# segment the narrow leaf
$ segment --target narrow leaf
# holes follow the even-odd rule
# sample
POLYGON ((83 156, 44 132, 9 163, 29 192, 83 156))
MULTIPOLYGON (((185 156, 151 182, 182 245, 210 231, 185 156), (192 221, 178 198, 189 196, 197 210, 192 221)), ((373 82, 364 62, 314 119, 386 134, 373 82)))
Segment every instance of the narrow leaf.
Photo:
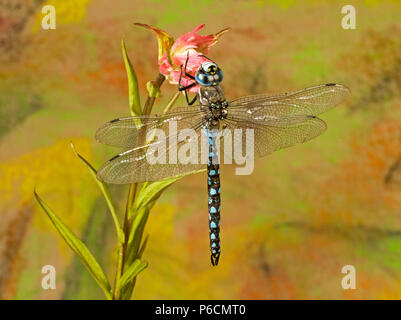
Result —
POLYGON ((141 272, 148 266, 147 262, 136 259, 124 273, 122 277, 120 279, 117 285, 121 288, 123 288, 128 284, 141 272))
POLYGON ((122 51, 128 80, 129 98, 129 102, 130 110, 132 116, 139 116, 142 114, 140 100, 140 96, 138 86, 138 82, 136 74, 131 62, 127 54, 125 44, 123 39, 121 43, 122 47, 122 51))
POLYGON ((127 251, 128 253, 126 261, 129 266, 133 260, 138 257, 138 252, 142 238, 144 229, 150 212, 150 208, 146 207, 138 210, 136 215, 133 221, 130 232, 128 238, 128 246, 127 251))
POLYGON ((205 169, 200 169, 202 170, 193 171, 174 177, 155 182, 144 185, 139 192, 136 199, 135 204, 135 208, 136 210, 142 207, 146 207, 152 202, 158 199, 164 190, 172 184, 177 181, 186 176, 193 174, 199 173, 205 171, 205 169))
POLYGON ((115 226, 118 238, 121 244, 122 243, 124 242, 124 234, 119 222, 116 210, 111 197, 107 184, 103 183, 102 181, 98 180, 96 176, 97 172, 89 162, 75 150, 75 148, 72 142, 70 142, 70 145, 74 153, 86 166, 97 184, 101 191, 105 199, 113 219, 115 226))
POLYGON ((141 258, 143 254, 147 244, 148 243, 149 235, 146 235, 145 239, 144 239, 140 248, 137 255, 139 259, 140 258, 141 258))
POLYGON ((189 172, 175 177, 151 183, 144 183, 136 198, 134 207, 129 214, 130 218, 135 214, 128 238, 128 246, 127 250, 128 254, 126 261, 128 265, 135 259, 139 257, 140 246, 142 239, 143 233, 149 214, 150 210, 163 191, 172 184, 185 176, 205 171, 205 169, 201 169, 201 170, 189 172))
POLYGON ((34 195, 36 199, 49 218, 61 236, 67 244, 76 254, 80 259, 91 275, 95 280, 103 291, 108 299, 112 299, 111 292, 111 288, 109 283, 101 267, 95 258, 87 247, 53 212, 43 201, 34 190, 34 195))

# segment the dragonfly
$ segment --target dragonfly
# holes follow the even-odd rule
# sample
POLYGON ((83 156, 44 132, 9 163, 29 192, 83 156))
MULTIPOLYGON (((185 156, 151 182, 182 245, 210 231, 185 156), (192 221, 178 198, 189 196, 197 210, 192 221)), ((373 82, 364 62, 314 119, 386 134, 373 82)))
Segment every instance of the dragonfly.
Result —
MULTIPOLYGON (((215 132, 251 129, 254 133, 254 153, 258 156, 263 157, 275 151, 308 141, 322 134, 327 128, 326 123, 317 116, 340 104, 351 92, 345 85, 330 83, 311 87, 298 91, 274 95, 264 94, 245 96, 227 102, 222 88, 223 72, 217 64, 210 60, 201 64, 194 76, 186 71, 187 59, 184 70, 182 66, 178 89, 184 91, 188 106, 177 108, 163 114, 142 116, 134 116, 119 118, 106 123, 96 131, 96 139, 103 144, 125 148, 125 151, 108 160, 98 171, 97 178, 107 183, 122 184, 158 181, 206 168, 207 172, 207 187, 208 197, 210 256, 212 265, 217 267, 221 253, 220 232, 221 198, 220 193, 220 174, 219 151, 217 147, 218 136, 215 132), (149 163, 150 144, 144 137, 148 131, 159 129, 166 133, 164 143, 159 145, 158 156, 166 155, 189 141, 185 140, 178 141, 176 132, 189 128, 195 133, 189 140, 205 138, 207 145, 206 161, 199 152, 196 160, 185 163, 174 161, 163 163, 149 163), (200 86, 195 98, 189 101, 187 91, 196 85, 200 86), (181 86, 181 78, 184 74, 194 82, 186 86, 181 86), (170 134, 169 128, 173 122, 178 130, 170 134), (194 106, 196 100, 200 101, 194 106)), ((233 144, 239 143, 238 139, 234 139, 233 144)))

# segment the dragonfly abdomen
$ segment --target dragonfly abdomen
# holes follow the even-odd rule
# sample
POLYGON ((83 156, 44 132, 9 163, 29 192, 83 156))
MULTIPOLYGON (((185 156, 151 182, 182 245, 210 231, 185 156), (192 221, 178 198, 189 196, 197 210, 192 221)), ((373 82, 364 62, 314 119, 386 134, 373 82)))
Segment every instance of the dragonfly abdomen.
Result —
POLYGON ((218 157, 215 140, 215 136, 209 134, 209 153, 207 169, 208 177, 208 200, 209 222, 210 249, 211 251, 211 262, 213 266, 216 266, 218 263, 220 255, 220 213, 221 208, 220 189, 220 172, 219 165, 217 159, 218 157))

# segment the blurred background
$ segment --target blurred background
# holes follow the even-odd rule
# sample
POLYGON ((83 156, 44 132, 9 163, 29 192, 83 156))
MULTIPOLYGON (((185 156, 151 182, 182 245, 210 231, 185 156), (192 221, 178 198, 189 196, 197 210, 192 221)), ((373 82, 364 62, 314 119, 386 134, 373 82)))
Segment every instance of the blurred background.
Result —
MULTIPOLYGON (((186 177, 165 192, 151 213, 146 231, 150 236, 144 258, 150 265, 138 278, 134 299, 401 299, 401 4, 397 1, 327 1, 225 0, 215 1, 175 0, 65 0, 61 1, 1 0, 0 5, 0 299, 102 299, 103 295, 84 267, 65 244, 33 198, 34 188, 55 212, 88 246, 111 277, 115 269, 116 239, 114 227, 103 198, 87 170, 72 153, 68 142, 73 141, 78 151, 97 167, 120 150, 98 145, 93 134, 103 122, 129 114, 126 75, 119 42, 123 39, 138 76, 144 102, 147 82, 157 76, 157 43, 150 31, 132 26, 135 21, 160 27, 177 38, 202 23, 207 24, 200 34, 212 34, 226 27, 232 28, 211 50, 209 55, 225 72, 224 86, 228 100, 247 94, 284 92, 329 82, 339 82, 351 88, 352 97, 322 117, 328 124, 328 130, 315 140, 256 160, 254 173, 249 176, 235 176, 233 166, 222 167, 222 254, 219 267, 210 267, 205 173, 186 177), (41 289, 41 268, 49 263, 57 269, 57 290, 41 289), (57 30, 43 30, 41 9, 47 3, 56 7, 57 30), (341 26, 343 4, 353 4, 356 9, 356 30, 344 30, 341 26), (356 290, 342 290, 342 266, 351 264, 356 268, 356 290)), ((163 97, 157 100, 155 109, 162 109, 177 89, 166 82, 162 88, 163 97)), ((111 191, 122 209, 127 195, 127 186, 114 186, 111 191)), ((183 96, 176 105, 186 105, 183 96)))

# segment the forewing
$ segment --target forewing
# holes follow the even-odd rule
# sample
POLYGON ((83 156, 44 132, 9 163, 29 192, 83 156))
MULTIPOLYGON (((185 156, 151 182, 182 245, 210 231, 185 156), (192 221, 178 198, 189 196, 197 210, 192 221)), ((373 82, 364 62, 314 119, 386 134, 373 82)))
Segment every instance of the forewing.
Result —
POLYGON ((245 151, 246 143, 250 143, 246 139, 246 129, 253 130, 254 136, 254 153, 262 157, 267 155, 275 151, 308 141, 323 133, 327 127, 325 122, 319 118, 307 115, 305 116, 294 116, 294 120, 290 116, 285 119, 281 119, 282 121, 261 122, 250 121, 252 120, 232 116, 227 118, 224 122, 231 134, 233 139, 233 148, 238 147, 240 144, 245 151), (242 129, 242 135, 235 134, 234 129, 242 129))
POLYGON ((177 108, 170 112, 160 115, 156 115, 133 117, 128 117, 116 119, 106 123, 98 129, 95 136, 98 141, 104 144, 118 147, 131 148, 144 144, 146 139, 146 134, 152 130, 152 129, 159 128, 165 131, 169 128, 171 122, 177 121, 178 126, 185 128, 190 128, 194 120, 199 116, 201 112, 196 106, 191 108, 177 108))
POLYGON ((343 101, 345 97, 349 95, 350 91, 347 87, 339 84, 325 84, 290 93, 277 95, 273 96, 269 95, 256 95, 243 97, 229 102, 229 110, 246 113, 250 116, 271 118, 272 117, 277 117, 295 115, 308 115, 315 116, 324 113, 337 105, 343 101))
MULTIPOLYGON (((99 180, 109 183, 120 184, 124 184, 136 182, 157 181, 170 177, 177 176, 189 172, 198 170, 204 167, 199 153, 195 153, 197 158, 193 163, 184 164, 178 159, 174 163, 170 160, 169 155, 170 149, 176 149, 175 154, 186 143, 191 143, 190 139, 183 141, 178 141, 176 134, 170 135, 166 135, 166 140, 153 142, 150 146, 143 146, 132 149, 122 153, 114 157, 105 163, 98 171, 97 176, 99 180), (165 155, 166 163, 153 163, 149 162, 149 157, 154 150, 150 148, 159 146, 157 155, 164 157, 165 155)), ((201 127, 204 121, 202 115, 197 115, 196 119, 192 119, 190 128, 193 130, 195 136, 191 139, 197 139, 198 147, 200 146, 201 127)), ((182 122, 178 122, 180 125, 178 131, 185 124, 182 122)))

